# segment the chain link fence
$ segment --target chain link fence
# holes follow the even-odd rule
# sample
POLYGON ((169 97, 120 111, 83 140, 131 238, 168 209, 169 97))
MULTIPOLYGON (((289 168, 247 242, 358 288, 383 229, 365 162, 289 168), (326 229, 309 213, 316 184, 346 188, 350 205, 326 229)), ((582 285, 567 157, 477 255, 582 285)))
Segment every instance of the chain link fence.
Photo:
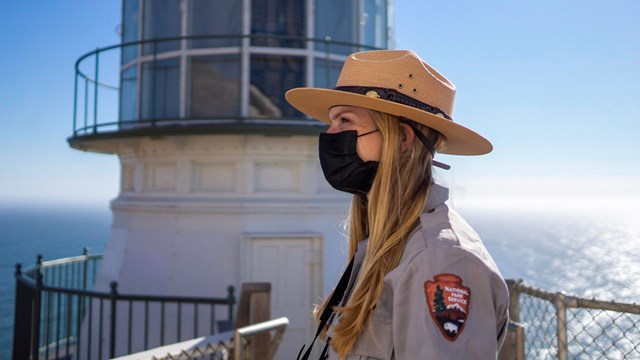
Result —
POLYGON ((206 344, 205 346, 188 350, 182 350, 178 353, 173 354, 169 353, 163 356, 152 356, 150 360, 231 360, 233 357, 233 345, 227 342, 219 342, 215 344, 206 344))
POLYGON ((229 332, 193 339, 148 350, 141 352, 120 357, 114 360, 220 360, 267 360, 272 359, 282 339, 289 322, 286 316, 271 320, 243 327, 229 332))
POLYGON ((578 298, 560 293, 547 292, 528 285, 519 280, 508 280, 511 296, 510 316, 513 321, 522 325, 524 335, 521 339, 522 344, 513 344, 518 348, 516 359, 640 359, 640 305, 578 298))

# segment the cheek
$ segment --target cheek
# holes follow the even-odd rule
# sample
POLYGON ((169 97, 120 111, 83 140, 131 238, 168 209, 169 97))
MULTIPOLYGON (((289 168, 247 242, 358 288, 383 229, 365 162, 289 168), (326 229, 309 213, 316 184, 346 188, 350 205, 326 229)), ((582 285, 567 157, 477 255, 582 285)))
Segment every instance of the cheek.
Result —
POLYGON ((380 137, 376 136, 375 138, 367 139, 367 141, 359 141, 356 148, 359 156, 363 161, 380 161, 381 153, 382 141, 380 137))

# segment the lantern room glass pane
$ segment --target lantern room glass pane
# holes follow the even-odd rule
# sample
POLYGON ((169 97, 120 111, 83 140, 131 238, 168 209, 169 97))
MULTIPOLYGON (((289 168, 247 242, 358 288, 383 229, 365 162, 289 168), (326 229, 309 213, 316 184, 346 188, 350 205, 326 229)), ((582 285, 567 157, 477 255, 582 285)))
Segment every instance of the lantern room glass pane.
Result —
MULTIPOLYGON (((358 43, 358 24, 356 16, 358 5, 358 0, 317 0, 315 4, 315 38, 340 42, 358 43)), ((347 55, 357 50, 351 46, 322 43, 315 44, 315 50, 325 51, 331 53, 337 53, 347 55)))
POLYGON ((251 64, 249 98, 249 116, 254 117, 269 117, 273 118, 284 117, 303 117, 302 114, 287 103, 284 97, 285 92, 292 88, 305 86, 305 58, 289 56, 257 55, 251 56, 251 64))
POLYGON ((317 0, 315 4, 316 11, 315 16, 315 38, 332 41, 328 43, 318 42, 315 46, 316 50, 347 55, 353 52, 365 49, 360 47, 334 44, 339 42, 357 43, 371 47, 386 48, 388 43, 387 38, 388 27, 387 16, 387 0, 317 0))
POLYGON ((263 0, 259 1, 253 1, 251 5, 251 35, 274 35, 288 38, 252 38, 252 45, 257 46, 284 47, 302 48, 306 46, 305 41, 293 39, 289 37, 302 38, 306 37, 306 1, 296 0, 263 0))
POLYGON ((134 65, 121 72, 120 110, 120 121, 129 121, 137 119, 138 72, 137 70, 137 66, 134 65))
POLYGON ((329 60, 323 59, 315 59, 314 80, 314 87, 325 88, 335 88, 340 72, 342 68, 343 62, 329 60))
POLYGON ((142 92, 141 96, 142 116, 143 119, 177 119, 179 116, 179 72, 180 66, 178 57, 173 59, 152 61, 143 64, 142 75, 142 92))
POLYGON ((224 1, 202 0, 191 0, 189 3, 189 24, 188 31, 190 36, 223 35, 229 36, 229 38, 219 39, 197 39, 189 41, 189 48, 205 48, 229 46, 240 46, 241 42, 239 36, 242 32, 242 1, 224 1))
POLYGON ((190 89, 190 100, 191 98, 190 110, 191 118, 207 118, 236 117, 240 115, 240 60, 239 55, 226 55, 224 56, 199 56, 191 58, 190 89))
MULTIPOLYGON (((171 0, 146 0, 144 3, 144 15, 143 38, 145 40, 161 39, 181 36, 181 1, 171 0)), ((162 41, 147 43, 143 46, 145 55, 161 52, 176 50, 180 49, 180 42, 176 40, 174 41, 162 41)))
POLYGON ((362 15, 363 37, 363 43, 366 45, 381 48, 387 48, 387 30, 388 26, 387 21, 387 0, 364 0, 364 14, 362 15))
MULTIPOLYGON (((124 8, 123 13, 122 40, 123 43, 130 42, 134 42, 139 40, 139 21, 140 17, 139 12, 139 0, 125 0, 123 4, 124 8)), ((122 64, 126 63, 136 58, 138 54, 138 44, 132 45, 124 46, 122 50, 122 64)))

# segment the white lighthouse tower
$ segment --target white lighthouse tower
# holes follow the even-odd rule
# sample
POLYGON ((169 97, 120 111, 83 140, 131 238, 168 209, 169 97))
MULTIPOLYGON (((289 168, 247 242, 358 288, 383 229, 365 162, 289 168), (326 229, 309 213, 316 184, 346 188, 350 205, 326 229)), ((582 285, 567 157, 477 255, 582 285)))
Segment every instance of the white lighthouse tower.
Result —
MULTIPOLYGON (((284 93, 291 88, 303 86, 333 87, 346 54, 373 48, 386 48, 389 44, 389 0, 124 0, 122 4, 122 44, 94 51, 77 61, 74 131, 68 140, 72 148, 118 155, 121 168, 120 194, 110 203, 114 221, 94 289, 108 291, 110 282, 117 281, 119 294, 180 295, 199 297, 224 297, 228 284, 238 288, 244 282, 267 281, 272 283, 271 315, 288 317, 290 322, 277 355, 281 359, 294 358, 301 344, 312 336, 311 308, 333 285, 345 260, 345 247, 340 225, 347 212, 348 197, 331 189, 322 176, 317 155, 317 134, 324 129, 321 124, 302 115, 285 102, 284 93)), ((143 340, 133 337, 133 351, 141 350, 143 340)), ((134 327, 125 321, 117 321, 117 326, 134 327)), ((207 335, 194 330, 193 337, 207 335)), ((128 351, 118 345, 117 354, 128 351)))

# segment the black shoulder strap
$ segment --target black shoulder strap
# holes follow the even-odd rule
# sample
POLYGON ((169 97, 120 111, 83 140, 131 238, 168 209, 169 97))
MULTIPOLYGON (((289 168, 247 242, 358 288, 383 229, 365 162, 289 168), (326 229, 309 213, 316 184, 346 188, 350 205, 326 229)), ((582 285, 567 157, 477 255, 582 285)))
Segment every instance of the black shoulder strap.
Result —
MULTIPOLYGON (((297 360, 308 360, 315 342, 322 330, 324 328, 334 312, 334 307, 339 304, 343 297, 347 287, 353 267, 354 259, 355 255, 351 260, 339 281, 334 291, 320 317, 320 322, 314 338, 304 354, 302 355, 306 345, 303 345, 298 355, 297 360)), ((324 348, 322 357, 326 355, 327 348, 329 340, 324 348)))

